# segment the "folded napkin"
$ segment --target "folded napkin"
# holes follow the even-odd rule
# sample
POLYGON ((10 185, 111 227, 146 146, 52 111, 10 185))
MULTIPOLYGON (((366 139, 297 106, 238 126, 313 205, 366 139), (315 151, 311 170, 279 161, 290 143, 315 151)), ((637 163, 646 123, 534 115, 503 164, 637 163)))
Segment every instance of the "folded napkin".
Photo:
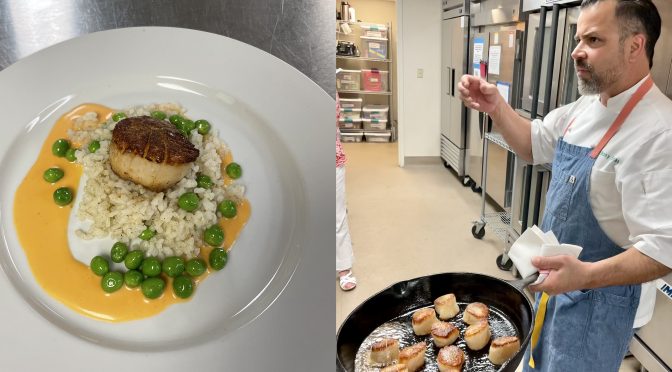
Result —
MULTIPOLYGON (((539 271, 531 262, 532 257, 539 256, 543 256, 547 257, 565 254, 578 257, 583 247, 569 244, 560 244, 551 230, 544 234, 536 225, 527 229, 513 244, 508 254, 523 279, 539 271)), ((540 272, 540 276, 534 284, 540 284, 546 277, 549 272, 540 272)))

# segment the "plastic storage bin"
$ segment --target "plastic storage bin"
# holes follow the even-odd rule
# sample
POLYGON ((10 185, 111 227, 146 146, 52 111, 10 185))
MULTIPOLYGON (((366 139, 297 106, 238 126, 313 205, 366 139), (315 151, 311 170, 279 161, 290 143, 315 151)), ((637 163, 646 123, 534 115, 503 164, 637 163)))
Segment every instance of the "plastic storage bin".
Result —
POLYGON ((380 142, 382 143, 389 142, 391 137, 391 133, 389 131, 387 132, 364 132, 365 137, 367 142, 380 142))
POLYGON ((388 120, 389 106, 387 105, 365 105, 362 111, 362 117, 368 119, 388 120))
POLYGON ((362 30, 362 36, 368 37, 381 38, 385 39, 388 38, 387 26, 382 24, 365 23, 361 23, 360 26, 362 30))
POLYGON ((342 70, 336 73, 336 80, 337 90, 360 90, 360 78, 361 72, 358 70, 342 70))
POLYGON ((340 114, 340 118, 360 119, 361 117, 361 110, 345 109, 341 109, 340 114))
POLYGON ((384 38, 374 38, 362 36, 361 39, 362 43, 361 44, 362 46, 361 57, 368 58, 387 59, 387 46, 388 40, 384 38))
POLYGON ((361 119, 363 123, 363 126, 365 131, 378 130, 385 130, 387 127, 387 120, 369 119, 361 119))
POLYGON ((353 111, 356 110, 361 110, 362 106, 363 99, 361 98, 339 98, 340 106, 342 111, 348 110, 348 109, 353 111))
POLYGON ((361 129, 362 127, 362 119, 359 117, 351 117, 347 118, 341 117, 339 120, 339 127, 345 129, 361 129))
POLYGON ((388 71, 382 71, 375 69, 370 70, 366 69, 361 70, 363 90, 370 91, 388 91, 388 71))
POLYGON ((341 134, 341 142, 362 142, 363 136, 363 132, 361 131, 342 131, 341 134))

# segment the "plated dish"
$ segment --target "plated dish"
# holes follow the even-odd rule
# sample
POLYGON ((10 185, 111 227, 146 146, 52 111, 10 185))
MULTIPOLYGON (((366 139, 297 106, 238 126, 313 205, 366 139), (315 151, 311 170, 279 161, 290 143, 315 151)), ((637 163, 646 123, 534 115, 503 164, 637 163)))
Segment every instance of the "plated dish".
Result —
MULTIPOLYGON (((2 147, 0 166, 1 185, 0 210, 2 214, 0 260, 3 273, 0 293, 17 292, 24 303, 12 303, 12 308, 32 309, 62 332, 105 347, 138 351, 181 349, 221 338, 256 319, 280 296, 294 274, 307 241, 317 241, 307 215, 317 216, 324 206, 315 200, 332 200, 332 195, 316 197, 321 181, 307 179, 315 173, 310 157, 317 152, 318 144, 295 145, 305 128, 296 119, 301 111, 316 119, 314 111, 286 98, 279 98, 281 89, 293 84, 301 90, 295 94, 306 103, 318 88, 287 65, 273 66, 279 62, 252 48, 219 36, 196 31, 164 28, 138 28, 103 32, 68 41, 34 55, 0 73, 0 98, 14 105, 3 105, 8 125, 0 140, 2 147), (218 279, 203 281, 190 301, 174 305, 156 315, 123 323, 102 322, 82 315, 49 295, 36 279, 14 226, 14 196, 58 118, 79 105, 92 102, 118 109, 160 102, 175 102, 186 108, 191 118, 207 118, 231 148, 237 162, 244 165, 245 197, 254 208, 252 216, 237 240, 226 268, 217 273, 218 279), (185 42, 186 55, 158 62, 146 45, 168 45, 177 39, 185 42), (270 70, 262 72, 240 72, 251 63, 270 70), (134 55, 134 59, 114 58, 121 49, 134 55), (238 58, 230 58, 234 51, 238 58)), ((83 251, 109 252, 114 242, 92 239, 89 245, 73 251, 73 258, 81 262, 91 262, 81 255, 83 251)), ((40 234, 46 226, 35 226, 35 233, 40 234)), ((325 93, 320 102, 330 104, 325 93)), ((55 203, 49 194, 46 202, 55 203)), ((16 320, 23 318, 17 311, 16 320)))
POLYGON ((173 304, 190 299, 198 284, 210 273, 224 269, 234 243, 250 216, 250 205, 244 194, 244 185, 238 182, 242 175, 242 166, 234 161, 231 149, 205 119, 191 120, 181 105, 164 103, 130 107, 124 110, 115 110, 98 104, 85 104, 72 109, 56 121, 40 151, 37 160, 18 187, 14 202, 14 223, 34 277, 47 293, 75 311, 95 319, 114 322, 140 319, 157 314, 173 304), (34 233, 35 225, 47 227, 39 234, 34 233), (109 240, 115 241, 102 251, 91 246, 104 247, 109 240))

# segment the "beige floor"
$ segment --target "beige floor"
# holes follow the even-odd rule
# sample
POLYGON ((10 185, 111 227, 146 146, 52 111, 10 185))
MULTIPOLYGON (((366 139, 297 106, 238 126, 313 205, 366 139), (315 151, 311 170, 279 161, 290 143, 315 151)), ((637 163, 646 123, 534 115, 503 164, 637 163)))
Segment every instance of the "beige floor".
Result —
MULTIPOLYGON (((486 235, 483 240, 475 240, 471 234, 472 221, 480 216, 480 196, 461 185, 456 176, 444 168, 440 161, 419 165, 408 165, 402 168, 397 165, 397 144, 356 143, 344 144, 347 157, 346 189, 351 233, 354 245, 355 261, 353 271, 358 280, 358 287, 350 292, 342 292, 336 284, 336 330, 356 306, 375 293, 398 281, 439 272, 461 271, 483 273, 506 279, 512 279, 511 273, 498 270, 494 260, 504 250, 504 244, 486 230, 486 235)), ((619 372, 639 371, 638 362, 632 358, 627 358, 619 372)))

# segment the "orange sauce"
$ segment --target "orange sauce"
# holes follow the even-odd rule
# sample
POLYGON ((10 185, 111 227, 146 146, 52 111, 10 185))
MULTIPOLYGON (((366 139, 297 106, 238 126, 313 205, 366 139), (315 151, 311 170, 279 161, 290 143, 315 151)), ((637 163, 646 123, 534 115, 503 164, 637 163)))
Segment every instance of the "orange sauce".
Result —
MULTIPOLYGON (((166 285, 163 295, 157 299, 151 300, 146 299, 139 288, 130 289, 125 286, 116 292, 109 294, 104 292, 101 287, 101 278, 95 275, 88 266, 74 259, 68 245, 67 226, 73 203, 60 208, 53 200, 53 192, 59 187, 68 187, 76 193, 82 172, 81 166, 67 161, 52 154, 51 147, 58 138, 67 138, 67 130, 72 127, 74 119, 88 112, 96 111, 102 122, 112 114, 115 110, 96 104, 86 104, 77 107, 59 119, 56 123, 42 147, 37 160, 20 185, 15 195, 14 210, 14 221, 20 241, 34 276, 43 289, 50 295, 77 312, 99 320, 114 322, 126 321, 148 317, 159 313, 172 304, 187 301, 174 296, 171 279, 164 276, 166 285), (65 176, 53 185, 43 180, 43 172, 50 167, 59 167, 65 172, 65 176)), ((237 216, 231 219, 221 219, 220 224, 225 232, 224 248, 229 251, 249 218, 250 206, 246 199, 239 203, 237 216)), ((201 258, 208 262, 209 249, 201 249, 201 258)), ((197 284, 208 276, 209 271, 193 281, 197 284)), ((198 295, 196 287, 192 296, 198 295)), ((227 161, 233 161, 229 154, 227 161)))

